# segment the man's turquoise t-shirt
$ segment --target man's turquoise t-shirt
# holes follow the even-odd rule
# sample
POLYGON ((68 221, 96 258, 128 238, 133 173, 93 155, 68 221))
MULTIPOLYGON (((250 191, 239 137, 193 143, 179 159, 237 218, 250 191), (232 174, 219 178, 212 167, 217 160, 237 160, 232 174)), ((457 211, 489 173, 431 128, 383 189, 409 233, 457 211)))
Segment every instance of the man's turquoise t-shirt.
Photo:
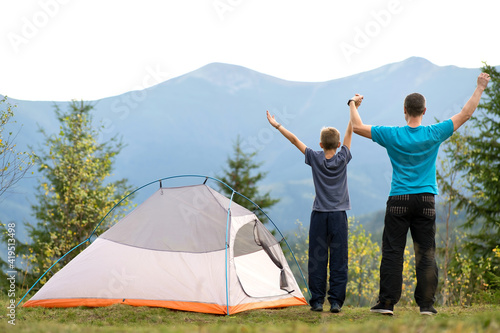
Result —
POLYGON ((452 135, 454 128, 452 120, 448 119, 446 121, 428 126, 420 126, 413 128, 408 126, 400 127, 372 126, 371 130, 372 140, 377 143, 386 148, 388 154, 392 165, 393 170, 390 196, 406 194, 427 193, 438 194, 438 190, 436 178, 436 160, 440 144, 452 135))

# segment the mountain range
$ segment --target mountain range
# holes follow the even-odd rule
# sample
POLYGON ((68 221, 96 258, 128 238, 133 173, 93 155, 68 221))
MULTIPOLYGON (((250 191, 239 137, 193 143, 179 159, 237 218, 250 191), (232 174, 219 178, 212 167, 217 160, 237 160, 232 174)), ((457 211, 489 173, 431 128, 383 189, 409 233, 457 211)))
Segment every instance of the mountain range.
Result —
MULTIPOLYGON (((319 150, 319 132, 324 125, 338 128, 343 138, 349 117, 348 99, 356 93, 364 94, 365 98, 359 110, 365 124, 404 126, 403 101, 406 95, 413 92, 421 92, 427 99, 427 112, 423 120, 424 125, 447 119, 460 110, 473 92, 480 69, 468 69, 451 66, 437 66, 423 58, 413 57, 400 62, 389 64, 374 70, 339 79, 322 82, 291 82, 260 73, 240 66, 218 63, 209 64, 199 69, 148 88, 94 101, 93 117, 95 124, 104 126, 98 141, 103 142, 118 134, 126 145, 115 161, 113 179, 127 178, 135 188, 163 177, 184 174, 196 174, 218 177, 227 167, 227 159, 233 156, 234 144, 239 136, 243 150, 256 153, 255 160, 262 163, 258 171, 268 173, 259 185, 262 192, 269 191, 272 197, 282 200, 266 212, 282 231, 293 229, 297 220, 307 225, 314 197, 314 191, 310 168, 304 162, 304 156, 267 122, 266 110, 270 111, 280 123, 295 134, 309 147, 319 150)), ((353 158, 348 167, 348 180, 352 209, 348 215, 360 216, 383 210, 390 189, 391 165, 384 149, 371 141, 354 135, 351 150, 353 158)), ((9 104, 16 105, 15 112, 16 126, 22 125, 17 140, 19 150, 35 147, 44 140, 38 128, 42 128, 48 133, 56 133, 60 130, 54 111, 54 102, 9 99, 9 104)), ((33 222, 30 206, 35 201, 34 194, 39 176, 36 171, 34 176, 24 178, 13 191, 3 196, 0 203, 0 222, 33 222)), ((139 192, 135 200, 138 204, 149 196, 156 187, 139 192)), ((65 111, 69 102, 57 102, 58 107, 65 111)))

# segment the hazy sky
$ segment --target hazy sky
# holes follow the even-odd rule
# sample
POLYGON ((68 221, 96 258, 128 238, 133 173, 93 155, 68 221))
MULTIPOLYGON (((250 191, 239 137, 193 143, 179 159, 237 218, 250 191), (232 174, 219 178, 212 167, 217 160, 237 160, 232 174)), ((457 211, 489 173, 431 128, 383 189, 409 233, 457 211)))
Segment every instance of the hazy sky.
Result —
POLYGON ((0 62, 2 69, 0 76, 0 94, 19 99, 44 100, 97 99, 148 87, 214 62, 235 64, 284 79, 298 81, 324 81, 351 75, 414 56, 423 57, 438 65, 455 65, 460 67, 479 68, 484 60, 491 65, 500 65, 499 20, 500 0, 372 0, 330 1, 258 0, 34 0, 12 1, 0 0, 0 62))

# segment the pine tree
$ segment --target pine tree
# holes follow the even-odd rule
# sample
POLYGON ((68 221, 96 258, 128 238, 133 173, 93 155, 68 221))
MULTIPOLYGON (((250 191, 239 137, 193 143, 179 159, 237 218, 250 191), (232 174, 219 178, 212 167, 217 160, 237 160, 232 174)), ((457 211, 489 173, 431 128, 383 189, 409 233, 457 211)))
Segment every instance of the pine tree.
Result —
POLYGON ((442 147, 445 157, 438 157, 439 165, 436 174, 441 196, 443 198, 442 209, 442 217, 444 224, 444 232, 438 228, 438 235, 441 240, 438 245, 438 253, 443 257, 439 261, 443 279, 443 283, 441 288, 442 304, 445 305, 451 302, 453 298, 452 291, 452 287, 457 281, 452 278, 458 276, 452 271, 456 265, 457 254, 453 252, 457 247, 457 240, 459 229, 459 211, 456 206, 457 202, 461 195, 464 189, 463 185, 464 181, 463 176, 457 165, 458 161, 454 157, 460 155, 465 156, 469 153, 465 138, 471 134, 467 123, 451 136, 448 140, 443 143, 442 147))
POLYGON ((467 246, 471 254, 478 258, 491 258, 493 262, 491 271, 487 272, 489 285, 500 290, 500 258, 497 254, 500 235, 500 75, 494 67, 485 64, 481 70, 489 74, 491 78, 488 87, 484 90, 485 95, 474 116, 470 121, 472 128, 472 134, 464 137, 464 141, 467 146, 467 153, 453 156, 457 161, 457 167, 463 173, 466 180, 465 190, 458 199, 458 208, 465 208, 467 215, 467 220, 465 227, 470 231, 467 246))
MULTIPOLYGON (((39 155, 40 165, 39 171, 43 176, 37 191, 38 204, 31 206, 37 221, 35 225, 28 224, 27 229, 32 242, 19 247, 28 268, 26 272, 28 279, 28 284, 43 273, 58 259, 87 238, 105 215, 130 189, 126 179, 111 182, 107 179, 111 176, 114 159, 124 146, 116 137, 107 142, 99 144, 96 140, 100 131, 92 128, 92 117, 90 113, 94 106, 81 102, 71 102, 68 112, 63 112, 56 106, 56 116, 61 125, 59 134, 49 135, 41 130, 45 137, 44 147, 39 155)), ((123 215, 123 211, 129 207, 131 198, 123 202, 115 215, 107 218, 107 225, 117 221, 118 215, 123 215)), ((82 246, 69 255, 50 271, 49 276, 82 251, 82 246)), ((101 226, 100 232, 104 231, 106 226, 101 226)))
MULTIPOLYGON (((259 172, 254 172, 263 165, 260 163, 252 161, 258 152, 246 153, 241 148, 241 140, 238 135, 236 142, 233 147, 235 155, 227 160, 228 168, 223 170, 224 176, 218 176, 219 179, 230 186, 237 192, 251 200, 263 210, 271 207, 279 201, 279 199, 272 199, 269 192, 262 194, 259 193, 259 189, 257 183, 263 179, 267 173, 259 172)), ((252 203, 238 195, 234 195, 233 201, 250 210, 255 212, 260 221, 265 224, 268 221, 265 215, 259 210, 255 210, 256 208, 252 203)), ((225 186, 220 186, 220 190, 231 197, 232 191, 225 186)))

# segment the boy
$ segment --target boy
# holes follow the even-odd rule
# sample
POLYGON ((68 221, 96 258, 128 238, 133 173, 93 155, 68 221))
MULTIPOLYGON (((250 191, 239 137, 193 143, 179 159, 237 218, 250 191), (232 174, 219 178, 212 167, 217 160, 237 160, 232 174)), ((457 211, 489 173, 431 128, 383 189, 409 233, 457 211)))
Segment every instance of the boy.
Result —
POLYGON ((340 142, 340 134, 337 129, 330 127, 322 128, 320 136, 320 146, 323 151, 315 151, 309 148, 294 135, 275 120, 267 110, 267 118, 270 124, 276 129, 305 155, 305 163, 311 166, 316 195, 311 216, 309 234, 309 252, 308 273, 309 287, 312 296, 309 302, 312 311, 323 311, 323 305, 326 292, 326 286, 328 259, 328 250, 330 250, 330 273, 328 297, 331 306, 330 310, 333 314, 340 312, 345 299, 346 292, 348 265, 348 249, 347 230, 348 226, 346 210, 350 209, 350 204, 347 183, 347 165, 351 159, 350 147, 353 129, 350 121, 347 127, 342 148, 340 142), (337 154, 337 148, 341 149, 337 154))

